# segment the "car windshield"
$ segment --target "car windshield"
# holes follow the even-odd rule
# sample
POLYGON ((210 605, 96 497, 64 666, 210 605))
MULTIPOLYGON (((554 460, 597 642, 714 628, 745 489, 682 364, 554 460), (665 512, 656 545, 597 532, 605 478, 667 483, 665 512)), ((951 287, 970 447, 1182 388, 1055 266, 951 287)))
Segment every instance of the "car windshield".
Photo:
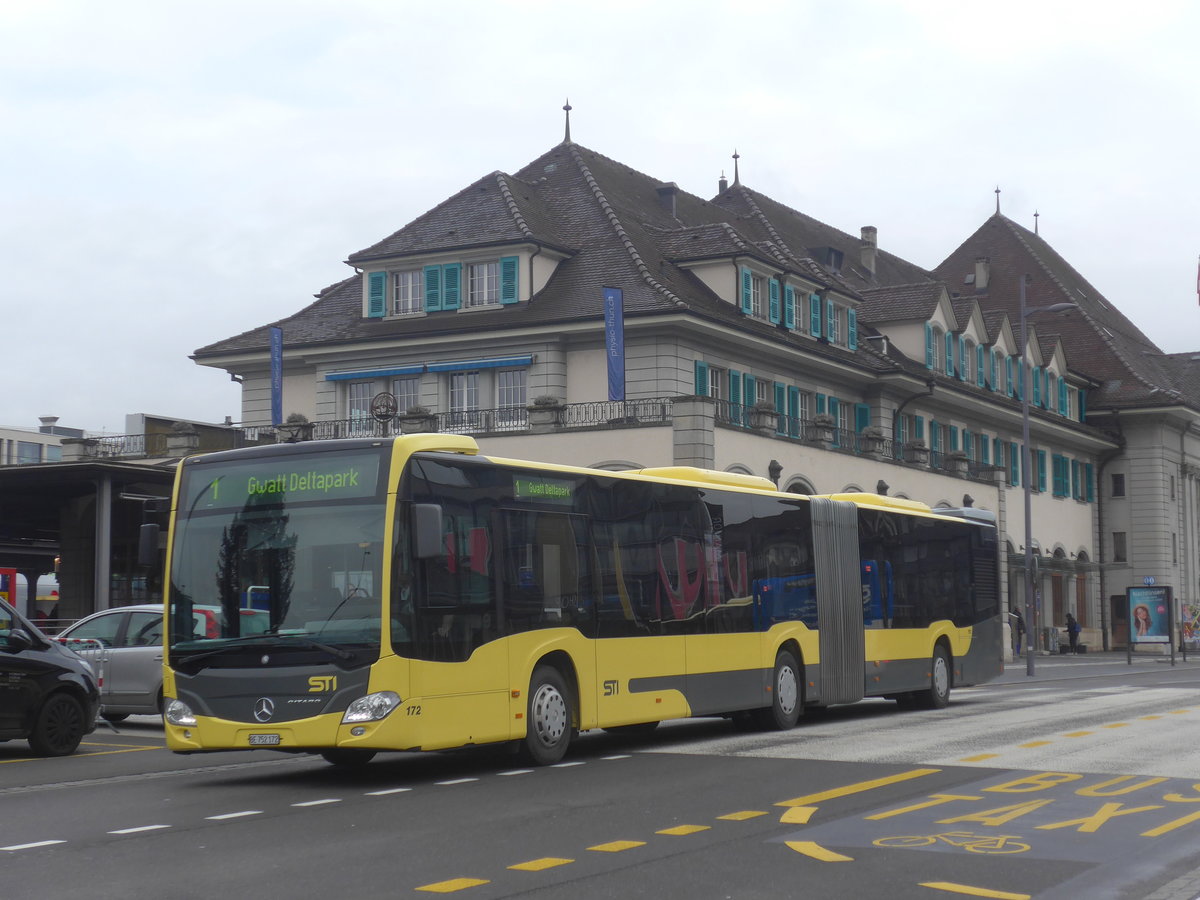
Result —
POLYGON ((246 656, 270 647, 272 659, 280 665, 308 663, 315 657, 348 664, 365 663, 377 657, 381 631, 380 589, 384 510, 379 484, 379 454, 340 455, 336 464, 300 455, 266 463, 245 461, 191 466, 180 486, 180 510, 173 537, 169 592, 170 656, 173 663, 204 659, 204 665, 240 665, 246 656))

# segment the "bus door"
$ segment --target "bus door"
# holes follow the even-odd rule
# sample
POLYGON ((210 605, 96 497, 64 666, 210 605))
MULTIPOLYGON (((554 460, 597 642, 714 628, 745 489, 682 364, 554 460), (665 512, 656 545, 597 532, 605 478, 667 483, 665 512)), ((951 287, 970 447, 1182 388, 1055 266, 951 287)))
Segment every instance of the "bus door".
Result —
POLYGON ((865 642, 863 588, 860 559, 857 507, 852 503, 814 497, 811 501, 816 579, 816 595, 820 653, 820 699, 823 704, 851 703, 863 699, 865 680, 865 642))

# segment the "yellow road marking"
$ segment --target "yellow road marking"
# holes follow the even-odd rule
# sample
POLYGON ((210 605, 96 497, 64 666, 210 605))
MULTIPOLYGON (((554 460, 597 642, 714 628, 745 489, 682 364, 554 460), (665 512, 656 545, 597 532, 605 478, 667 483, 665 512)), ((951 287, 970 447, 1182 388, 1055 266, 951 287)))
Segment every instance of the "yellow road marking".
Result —
POLYGON ((591 851, 604 852, 621 852, 626 850, 644 846, 646 842, 627 841, 615 841, 586 848, 591 851))
POLYGON ((942 770, 933 768, 917 769, 891 776, 857 783, 777 803, 774 805, 781 806, 806 806, 894 784, 937 773, 942 770))
POLYGON ((989 753, 985 753, 969 757, 963 758, 959 762, 978 762, 990 759, 996 758, 999 754, 989 753))
POLYGON ((567 864, 574 863, 573 859, 546 857, 509 866, 508 868, 513 870, 528 871, 539 871, 567 864))
POLYGON ((1040 740, 1038 741, 1034 741, 1017 745, 1021 748, 1033 748, 1050 745, 1052 741, 1040 740))
POLYGON ((656 831, 657 834, 677 836, 682 836, 692 834, 703 831, 710 830, 711 826, 691 825, 682 825, 656 831))
POLYGON ((830 862, 853 861, 852 857, 845 856, 813 842, 801 841, 787 841, 787 845, 794 851, 818 860, 830 862))
POLYGON ((418 887, 414 890, 429 892, 440 893, 450 893, 489 883, 489 880, 466 878, 458 878, 418 887))
POLYGON ((94 751, 78 752, 70 756, 60 757, 22 757, 0 760, 0 764, 39 761, 47 761, 55 759, 68 761, 74 758, 89 757, 95 755, 109 755, 118 753, 141 752, 141 751, 162 749, 162 747, 147 746, 149 747, 136 747, 106 751, 94 751))
POLYGON ((1006 892, 948 882, 921 882, 921 886, 937 890, 979 897, 992 898, 996 900, 1030 900, 1031 895, 1020 893, 1006 892))
POLYGON ((740 811, 716 817, 720 820, 737 821, 742 821, 768 814, 764 811, 754 811, 748 810, 746 811, 740 811))
POLYGON ((1163 717, 1159 715, 1146 715, 1139 718, 1142 720, 1157 720, 1163 717))
POLYGON ((1128 727, 1128 723, 1120 722, 1108 724, 1103 726, 1104 728, 1113 729, 1125 727, 1128 727))
POLYGON ((784 824, 808 824, 812 815, 818 811, 818 807, 812 806, 804 806, 802 807, 790 807, 785 810, 781 817, 780 822, 784 824))
POLYGON ((1171 715, 1181 715, 1189 713, 1191 711, 1188 709, 1184 709, 1180 710, 1169 711, 1171 715))
POLYGON ((1088 736, 1094 734, 1094 732, 1090 731, 1077 731, 1075 732, 1065 733, 1064 737, 1073 738, 1088 736))
POLYGON ((165 746, 165 741, 159 743, 154 745, 146 745, 142 744, 136 745, 129 745, 121 743, 111 743, 92 741, 81 741, 80 746, 115 747, 127 747, 144 748, 148 746, 155 746, 160 747, 165 746))

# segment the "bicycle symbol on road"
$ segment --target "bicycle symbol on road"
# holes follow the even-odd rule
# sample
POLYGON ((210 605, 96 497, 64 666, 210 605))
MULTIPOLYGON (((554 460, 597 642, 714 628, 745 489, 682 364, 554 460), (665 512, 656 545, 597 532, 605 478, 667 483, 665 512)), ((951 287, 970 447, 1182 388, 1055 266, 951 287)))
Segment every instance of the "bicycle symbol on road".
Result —
POLYGON ((963 831, 952 831, 938 834, 888 837, 878 839, 873 842, 876 847, 915 848, 931 846, 940 842, 965 849, 969 852, 989 854, 1007 854, 1024 852, 1031 849, 1030 845, 1016 840, 1014 835, 981 835, 963 831))

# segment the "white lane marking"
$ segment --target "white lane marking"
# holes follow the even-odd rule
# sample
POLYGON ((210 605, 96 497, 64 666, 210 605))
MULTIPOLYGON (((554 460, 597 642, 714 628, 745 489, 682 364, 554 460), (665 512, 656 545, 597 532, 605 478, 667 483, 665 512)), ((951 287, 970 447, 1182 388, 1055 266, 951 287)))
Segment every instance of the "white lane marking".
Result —
POLYGON ((566 768, 580 766, 585 765, 585 763, 581 761, 576 761, 572 762, 561 762, 557 764, 553 764, 550 768, 566 768))
POLYGON ((437 785, 442 786, 449 786, 456 785, 478 781, 479 779, 475 777, 465 777, 465 778, 436 782, 437 785))
POLYGON ((1 851, 16 851, 37 848, 56 844, 67 843, 63 840, 47 840, 38 842, 0 847, 1 851))
POLYGON ((496 773, 501 776, 512 776, 530 774, 535 770, 529 769, 519 769, 515 770, 512 770, 496 773))
POLYGON ((326 798, 323 799, 301 802, 290 804, 294 807, 313 807, 341 802, 341 798, 326 798))
POLYGON ((381 796, 411 791, 413 789, 406 787, 399 787, 397 788, 386 789, 368 792, 364 795, 371 796, 381 796))
POLYGON ((629 754, 621 754, 617 755, 605 756, 601 758, 604 760, 615 760, 628 759, 633 757, 629 754))
POLYGON ((107 833, 115 835, 124 835, 145 832, 170 828, 170 825, 156 824, 158 825, 148 825, 110 831, 107 833))
POLYGON ((247 810, 205 817, 209 820, 219 821, 262 814, 263 811, 257 810, 247 810))

